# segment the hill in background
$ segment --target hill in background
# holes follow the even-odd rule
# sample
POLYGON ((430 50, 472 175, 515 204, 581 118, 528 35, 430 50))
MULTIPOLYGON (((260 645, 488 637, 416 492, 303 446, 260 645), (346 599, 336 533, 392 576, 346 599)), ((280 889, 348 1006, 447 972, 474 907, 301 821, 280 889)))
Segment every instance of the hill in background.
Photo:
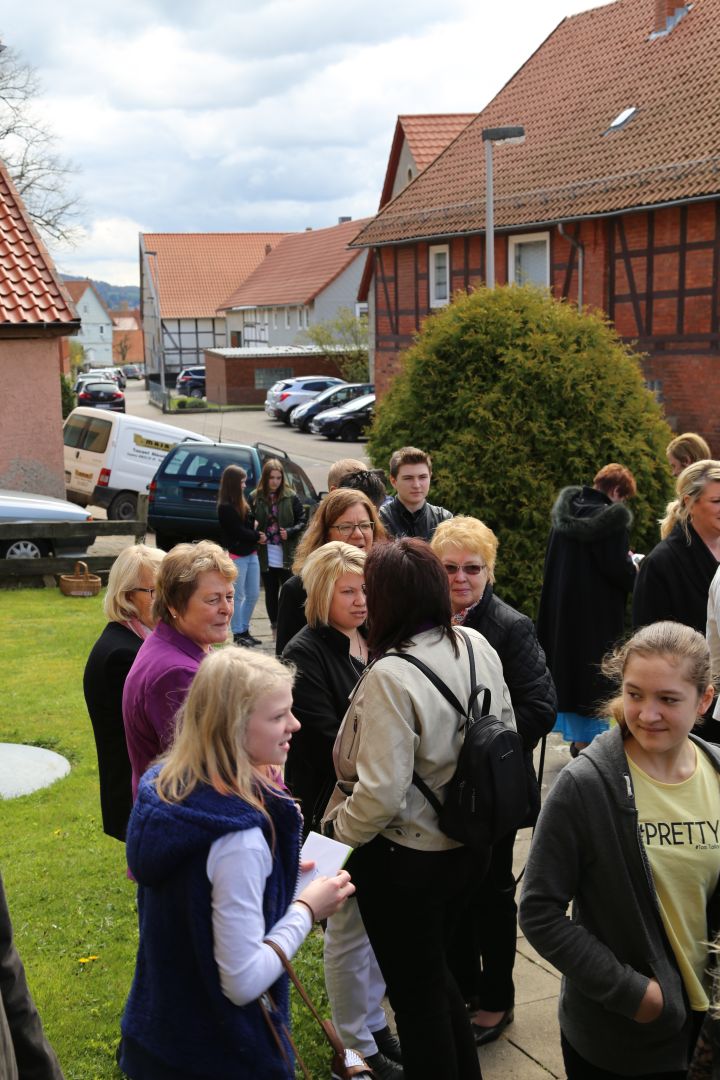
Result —
MULTIPOLYGON (((102 281, 90 279, 108 308, 112 310, 120 309, 124 301, 131 308, 140 308, 140 291, 138 286, 118 286, 102 281)), ((86 280, 85 276, 77 275, 61 274, 62 278, 67 281, 86 280)))

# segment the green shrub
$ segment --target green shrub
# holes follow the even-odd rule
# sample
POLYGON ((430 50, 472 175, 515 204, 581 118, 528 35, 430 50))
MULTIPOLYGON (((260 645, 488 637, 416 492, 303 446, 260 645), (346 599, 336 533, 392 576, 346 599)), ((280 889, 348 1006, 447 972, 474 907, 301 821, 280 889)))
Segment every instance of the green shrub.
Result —
POLYGON ((66 375, 60 374, 61 390, 61 400, 62 418, 65 419, 76 406, 76 398, 73 392, 71 383, 69 379, 66 375))
POLYGON ((632 543, 638 551, 648 551, 659 539, 656 521, 673 487, 664 452, 672 434, 652 393, 644 386, 638 357, 620 341, 601 314, 580 314, 575 307, 528 287, 511 286, 457 295, 450 305, 426 320, 414 346, 405 354, 403 371, 379 404, 368 447, 374 465, 386 468, 391 451, 408 443, 430 451, 433 461, 432 501, 484 520, 501 540, 496 574, 498 592, 510 603, 534 617, 540 592, 550 512, 559 488, 591 481, 599 467, 615 460, 631 468, 638 482, 638 496, 629 503, 635 516, 632 543))

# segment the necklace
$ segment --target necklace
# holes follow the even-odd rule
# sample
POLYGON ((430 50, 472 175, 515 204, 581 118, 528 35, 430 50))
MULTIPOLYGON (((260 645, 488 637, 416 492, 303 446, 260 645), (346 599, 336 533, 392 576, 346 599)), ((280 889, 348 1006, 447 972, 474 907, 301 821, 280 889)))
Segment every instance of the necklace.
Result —
POLYGON ((357 653, 352 653, 352 637, 350 637, 350 643, 348 655, 351 665, 357 674, 362 675, 366 667, 367 659, 363 651, 363 645, 358 631, 356 628, 357 646, 357 653))

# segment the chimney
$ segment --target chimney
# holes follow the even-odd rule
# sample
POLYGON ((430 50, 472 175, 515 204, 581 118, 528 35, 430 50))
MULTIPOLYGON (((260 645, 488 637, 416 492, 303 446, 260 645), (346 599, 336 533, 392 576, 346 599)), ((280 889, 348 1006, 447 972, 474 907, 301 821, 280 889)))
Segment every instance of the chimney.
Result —
POLYGON ((667 30, 669 22, 673 19, 677 7, 682 7, 676 0, 654 0, 655 14, 653 30, 654 33, 663 33, 667 30))
POLYGON ((311 226, 304 227, 306 232, 313 231, 311 226))
POLYGON ((341 225, 348 222, 352 221, 352 217, 350 216, 340 216, 338 219, 338 224, 341 225))

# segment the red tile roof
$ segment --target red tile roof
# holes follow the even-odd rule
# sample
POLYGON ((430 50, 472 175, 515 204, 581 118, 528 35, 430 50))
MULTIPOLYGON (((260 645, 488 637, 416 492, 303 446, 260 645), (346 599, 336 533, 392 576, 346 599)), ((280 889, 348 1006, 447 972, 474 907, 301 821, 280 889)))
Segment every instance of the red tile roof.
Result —
POLYGON ((62 330, 65 334, 78 332, 79 320, 64 290, 52 260, 32 224, 21 199, 5 167, 0 164, 0 333, 11 328, 15 331, 24 327, 36 333, 40 323, 45 330, 62 330))
POLYGON ((419 171, 425 169, 460 133, 478 114, 477 113, 447 114, 403 115, 398 117, 398 126, 402 128, 403 132, 419 171))
POLYGON ((243 307, 308 304, 358 257, 359 252, 348 249, 348 244, 369 219, 346 222, 332 227, 287 235, 238 289, 225 297, 220 306, 221 310, 243 307))
POLYGON ((287 234, 279 232, 260 233, 146 233, 141 236, 141 251, 157 251, 157 258, 148 258, 147 263, 157 287, 157 276, 159 271, 160 313, 163 318, 214 317, 220 304, 239 286, 266 257, 266 247, 275 248, 287 234))
POLYGON ((720 82, 717 59, 720 54, 720 0, 694 0, 690 10, 667 35, 653 38, 656 0, 619 0, 612 4, 565 19, 478 116, 433 164, 381 211, 356 240, 362 246, 480 231, 485 228, 485 158, 481 131, 487 127, 522 124, 527 132, 525 145, 495 146, 495 227, 531 226, 720 193, 720 82), (633 105, 638 111, 620 130, 607 131, 620 112, 633 105))
POLYGON ((64 280, 64 285, 71 298, 76 305, 79 303, 85 292, 89 289, 93 292, 98 302, 112 322, 112 316, 106 304, 98 290, 90 279, 81 279, 79 280, 64 280))

